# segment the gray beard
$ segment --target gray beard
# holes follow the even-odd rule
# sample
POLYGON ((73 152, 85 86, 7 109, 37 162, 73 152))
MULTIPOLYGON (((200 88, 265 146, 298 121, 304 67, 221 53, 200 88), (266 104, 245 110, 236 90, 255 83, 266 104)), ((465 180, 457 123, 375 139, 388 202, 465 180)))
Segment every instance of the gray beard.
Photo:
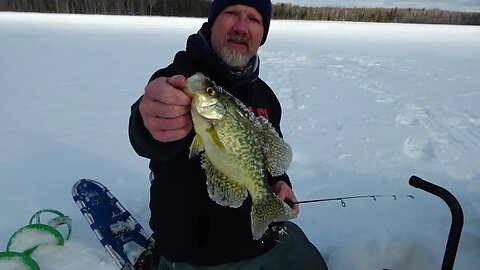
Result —
POLYGON ((242 68, 246 66, 251 58, 251 56, 247 53, 239 53, 231 50, 225 46, 224 45, 221 49, 220 53, 220 57, 224 63, 230 67, 235 68, 242 68))

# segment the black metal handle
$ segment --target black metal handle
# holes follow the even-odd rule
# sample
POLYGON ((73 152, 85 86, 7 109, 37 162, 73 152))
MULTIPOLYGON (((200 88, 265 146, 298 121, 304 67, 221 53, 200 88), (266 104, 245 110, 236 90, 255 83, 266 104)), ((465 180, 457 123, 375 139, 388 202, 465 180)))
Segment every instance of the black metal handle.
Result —
POLYGON ((447 190, 441 187, 426 181, 416 176, 411 176, 409 183, 412 186, 423 190, 439 197, 447 204, 451 212, 452 217, 452 221, 448 238, 444 256, 442 265, 441 270, 449 270, 453 269, 455 259, 459 244, 461 233, 463 227, 464 219, 463 211, 460 204, 456 198, 447 190))

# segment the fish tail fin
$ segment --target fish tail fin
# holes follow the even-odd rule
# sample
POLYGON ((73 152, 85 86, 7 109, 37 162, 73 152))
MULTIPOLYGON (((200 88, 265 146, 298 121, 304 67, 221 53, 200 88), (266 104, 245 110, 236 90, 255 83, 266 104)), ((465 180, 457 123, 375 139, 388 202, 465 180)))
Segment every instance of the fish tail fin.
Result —
POLYGON ((268 228, 268 225, 272 222, 286 221, 295 218, 297 215, 287 204, 281 201, 276 195, 272 194, 264 198, 261 202, 253 203, 252 206, 251 219, 252 231, 253 239, 257 240, 261 238, 268 228))

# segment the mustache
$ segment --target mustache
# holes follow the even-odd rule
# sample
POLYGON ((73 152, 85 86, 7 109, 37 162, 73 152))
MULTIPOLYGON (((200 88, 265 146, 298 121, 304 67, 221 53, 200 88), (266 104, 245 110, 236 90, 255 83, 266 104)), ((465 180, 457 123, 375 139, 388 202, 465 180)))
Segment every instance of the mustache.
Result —
POLYGON ((247 35, 240 34, 233 32, 228 32, 226 36, 226 41, 233 41, 237 43, 247 43, 251 40, 250 39, 247 35))

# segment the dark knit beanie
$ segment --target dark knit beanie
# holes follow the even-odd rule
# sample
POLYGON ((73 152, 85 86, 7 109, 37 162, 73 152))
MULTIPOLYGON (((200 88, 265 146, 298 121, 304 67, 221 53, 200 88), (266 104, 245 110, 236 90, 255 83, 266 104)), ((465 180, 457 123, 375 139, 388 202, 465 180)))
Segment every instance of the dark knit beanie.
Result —
POLYGON ((249 6, 254 8, 262 15, 264 30, 263 39, 262 37, 261 46, 265 43, 269 29, 270 21, 272 14, 272 6, 270 0, 213 0, 208 16, 208 23, 211 29, 213 25, 216 18, 226 7, 237 4, 249 6))

